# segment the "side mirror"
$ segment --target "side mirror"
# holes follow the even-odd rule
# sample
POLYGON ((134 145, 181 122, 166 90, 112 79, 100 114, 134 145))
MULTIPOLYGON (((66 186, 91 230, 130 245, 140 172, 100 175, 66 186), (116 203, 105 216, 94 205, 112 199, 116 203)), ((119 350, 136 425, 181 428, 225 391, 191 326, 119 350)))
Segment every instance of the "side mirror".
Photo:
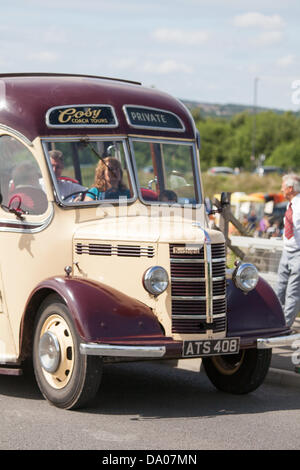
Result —
POLYGON ((204 201, 206 212, 209 216, 212 213, 213 207, 211 200, 207 197, 205 197, 204 201))
POLYGON ((221 195, 221 206, 223 207, 227 205, 231 205, 230 204, 231 193, 227 192, 222 192, 221 195))

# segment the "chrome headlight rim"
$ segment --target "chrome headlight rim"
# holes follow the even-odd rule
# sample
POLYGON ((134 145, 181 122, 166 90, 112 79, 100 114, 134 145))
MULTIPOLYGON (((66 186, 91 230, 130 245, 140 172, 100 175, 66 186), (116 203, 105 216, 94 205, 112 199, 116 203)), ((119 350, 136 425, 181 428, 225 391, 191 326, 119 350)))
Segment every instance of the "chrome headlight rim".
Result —
POLYGON ((157 296, 163 293, 167 288, 169 284, 169 277, 167 271, 161 266, 152 266, 146 270, 143 276, 143 285, 146 291, 150 294, 154 296, 157 296), (164 276, 164 280, 159 281, 158 280, 156 285, 155 282, 155 275, 157 276, 158 272, 159 272, 164 276))
POLYGON ((257 285, 259 278, 259 273, 257 269, 253 264, 249 263, 240 263, 235 270, 232 276, 232 278, 237 288, 247 293, 255 289, 257 285), (252 285, 247 286, 244 280, 243 279, 243 275, 245 271, 250 269, 254 270, 253 271, 253 277, 254 281, 252 285))

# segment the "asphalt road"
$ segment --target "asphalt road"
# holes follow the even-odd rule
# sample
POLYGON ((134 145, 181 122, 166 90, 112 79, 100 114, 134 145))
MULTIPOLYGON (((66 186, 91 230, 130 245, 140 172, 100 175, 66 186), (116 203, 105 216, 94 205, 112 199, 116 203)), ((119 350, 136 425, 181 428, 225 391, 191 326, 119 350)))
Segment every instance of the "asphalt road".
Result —
POLYGON ((125 364, 106 365, 101 387, 93 405, 83 411, 69 411, 57 409, 46 402, 41 395, 33 378, 0 376, 0 413, 1 419, 0 450, 37 450, 128 450, 151 449, 155 450, 244 449, 300 449, 300 410, 299 389, 287 388, 265 384, 251 394, 244 396, 233 396, 216 391, 204 374, 169 367, 161 364, 147 363, 125 364))

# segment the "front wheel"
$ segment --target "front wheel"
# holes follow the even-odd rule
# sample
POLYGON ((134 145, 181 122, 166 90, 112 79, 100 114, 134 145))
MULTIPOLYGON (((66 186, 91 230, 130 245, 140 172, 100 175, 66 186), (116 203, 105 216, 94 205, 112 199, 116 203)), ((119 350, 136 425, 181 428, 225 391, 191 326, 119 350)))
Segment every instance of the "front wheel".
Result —
POLYGON ((54 405, 60 408, 71 409, 82 407, 95 396, 98 390, 102 373, 102 362, 100 357, 81 355, 79 349, 79 339, 71 316, 67 307, 57 295, 51 295, 44 302, 39 310, 35 328, 33 347, 33 363, 36 379, 43 396, 54 405))
POLYGON ((202 362, 206 373, 208 377, 215 387, 220 390, 228 393, 239 394, 245 394, 253 391, 263 383, 270 365, 272 353, 271 349, 260 350, 256 349, 241 350, 239 354, 218 356, 203 358, 202 362))

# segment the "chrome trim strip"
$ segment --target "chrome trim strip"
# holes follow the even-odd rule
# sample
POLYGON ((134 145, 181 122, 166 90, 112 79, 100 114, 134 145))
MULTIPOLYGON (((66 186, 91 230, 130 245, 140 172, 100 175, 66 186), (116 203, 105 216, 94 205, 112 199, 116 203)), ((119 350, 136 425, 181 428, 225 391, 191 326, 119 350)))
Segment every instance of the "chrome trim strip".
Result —
POLYGON ((36 233, 40 232, 47 228, 53 220, 54 212, 53 204, 49 201, 49 205, 51 205, 51 212, 47 218, 39 223, 31 222, 27 222, 25 218, 23 221, 11 220, 13 219, 0 220, 0 232, 28 233, 26 234, 36 233), (22 226, 28 226, 33 228, 22 228, 22 226), (5 226, 6 224, 11 226, 7 227, 5 226))
MULTIPOLYGON (((68 135, 60 136, 61 135, 53 136, 40 136, 41 141, 52 142, 75 142, 79 141, 83 137, 78 134, 73 136, 68 135)), ((92 135, 88 134, 84 137, 89 139, 90 140, 99 142, 103 140, 107 141, 111 141, 112 139, 112 135, 92 135)), ((127 136, 122 134, 121 134, 116 137, 120 140, 123 140, 127 138, 127 136)))
MULTIPOLYGON (((207 296, 171 296, 172 300, 206 300, 207 298, 207 296)), ((217 296, 211 296, 213 300, 218 300, 225 299, 226 297, 226 295, 219 295, 217 296)))
MULTIPOLYGON (((202 263, 202 264, 206 262, 205 259, 184 259, 170 258, 170 262, 174 264, 177 263, 202 263)), ((226 261, 226 260, 225 256, 224 258, 211 258, 211 262, 214 263, 226 261)), ((204 245, 205 247, 205 244, 204 245)))
MULTIPOLYGON (((206 295, 207 299, 206 304, 206 309, 207 323, 213 323, 214 319, 213 314, 213 299, 214 301, 213 293, 213 289, 212 274, 213 276, 212 267, 212 263, 218 261, 212 259, 212 255, 211 240, 209 234, 203 229, 205 237, 204 250, 205 267, 206 289, 206 295)), ((224 298, 224 296, 215 296, 215 298, 220 298, 218 297, 224 298)))
POLYGON ((161 357, 165 355, 166 351, 166 346, 137 346, 115 345, 108 344, 90 343, 80 343, 80 353, 84 355, 106 356, 125 357, 161 357))
MULTIPOLYGON (((203 277, 204 278, 198 277, 193 278, 189 277, 185 278, 181 277, 172 277, 171 280, 171 282, 177 282, 175 281, 182 282, 204 282, 207 280, 203 277)), ((225 280, 225 276, 220 276, 216 277, 212 277, 212 282, 225 280)))
POLYGON ((211 239, 209 234, 199 223, 195 222, 192 225, 198 228, 203 231, 204 235, 204 246, 203 244, 204 250, 205 271, 206 285, 206 323, 213 323, 214 318, 213 317, 213 292, 212 269, 212 263, 217 262, 217 258, 212 259, 211 239))
MULTIPOLYGON (((206 320, 206 315, 176 315, 176 314, 172 316, 172 319, 189 319, 202 320, 206 320)), ((216 314, 215 316, 214 314, 214 319, 218 319, 222 318, 226 319, 226 314, 216 314)))
POLYGON ((269 338, 258 338, 257 341, 257 348, 260 349, 268 349, 270 348, 283 346, 292 345, 294 341, 299 340, 300 340, 300 332, 299 334, 295 334, 286 336, 269 338))

